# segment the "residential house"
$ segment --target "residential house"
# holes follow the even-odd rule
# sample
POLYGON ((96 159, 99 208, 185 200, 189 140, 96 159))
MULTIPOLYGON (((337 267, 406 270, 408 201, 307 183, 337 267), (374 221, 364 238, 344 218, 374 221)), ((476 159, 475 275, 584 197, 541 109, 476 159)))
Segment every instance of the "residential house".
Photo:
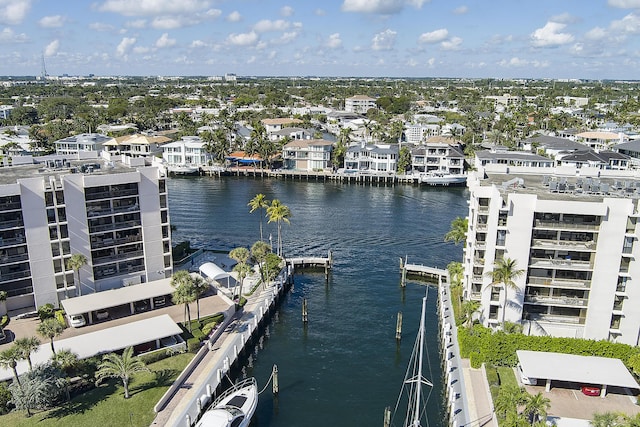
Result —
POLYGON ((276 118, 272 119, 264 119, 260 121, 265 127, 266 132, 269 137, 274 133, 281 130, 286 127, 292 127, 299 124, 303 123, 302 120, 294 118, 276 118))
POLYGON ((381 144, 377 145, 371 144, 357 144, 349 147, 345 154, 344 166, 346 170, 350 170, 374 172, 381 172, 394 173, 397 169, 397 164, 399 149, 398 145, 394 144, 381 144))
POLYGON ((333 142, 322 139, 294 139, 283 146, 282 153, 283 165, 284 169, 307 171, 311 171, 326 170, 331 168, 331 154, 333 147, 333 142))
POLYGON ((107 143, 114 140, 114 138, 101 134, 93 133, 88 134, 84 133, 66 137, 55 142, 56 154, 60 155, 69 156, 96 157, 99 152, 103 150, 103 146, 107 143))
POLYGON ((163 155, 163 162, 168 166, 170 171, 173 169, 177 170, 182 169, 186 171, 189 170, 196 171, 203 166, 207 166, 211 157, 206 148, 206 143, 196 136, 185 136, 180 140, 162 145, 163 155))
POLYGON ((623 143, 628 141, 628 137, 622 133, 605 132, 597 131, 590 131, 586 132, 583 132, 576 135, 576 141, 583 144, 596 151, 611 149, 614 145, 623 143))
POLYGON ((475 152, 474 167, 479 170, 488 165, 493 165, 497 164, 502 165, 535 168, 553 168, 555 163, 554 160, 540 155, 525 151, 512 151, 505 149, 492 149, 490 150, 479 150, 475 152))
POLYGON ((461 146, 442 143, 431 142, 411 149, 412 172, 425 172, 436 171, 449 174, 460 174, 464 173, 464 166, 465 156, 462 150, 461 146))
POLYGON ((297 140, 311 138, 312 134, 307 130, 302 128, 296 127, 286 127, 284 128, 269 134, 269 139, 273 141, 279 141, 283 140, 287 138, 291 140, 297 140))

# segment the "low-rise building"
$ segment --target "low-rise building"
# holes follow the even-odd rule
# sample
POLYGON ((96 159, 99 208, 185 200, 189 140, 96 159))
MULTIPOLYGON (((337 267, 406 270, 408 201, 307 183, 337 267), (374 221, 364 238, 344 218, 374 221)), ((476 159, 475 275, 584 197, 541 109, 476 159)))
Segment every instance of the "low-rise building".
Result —
POLYGON ((321 171, 331 168, 331 154, 333 146, 333 142, 322 139, 296 139, 284 145, 282 152, 282 157, 285 169, 308 171, 321 171))
POLYGON ((464 166, 465 156, 460 146, 443 143, 428 143, 412 149, 411 150, 412 172, 441 172, 447 174, 462 174, 464 171, 464 166))
POLYGON ((180 140, 165 144, 162 147, 163 152, 162 157, 170 172, 194 173, 204 166, 207 166, 211 157, 206 148, 206 143, 196 136, 185 136, 180 140))
POLYGON ((377 108, 376 99, 370 97, 365 95, 355 95, 345 99, 345 112, 351 113, 366 114, 369 109, 373 108, 377 108))
POLYGON ((374 172, 381 172, 394 173, 397 169, 397 164, 399 149, 397 144, 361 144, 359 145, 353 145, 348 148, 345 154, 344 167, 348 170, 352 170, 374 172))
POLYGON ((64 156, 81 156, 86 154, 90 157, 94 157, 101 151, 106 144, 114 140, 114 138, 102 134, 94 133, 89 134, 83 133, 64 138, 55 142, 56 154, 64 156))

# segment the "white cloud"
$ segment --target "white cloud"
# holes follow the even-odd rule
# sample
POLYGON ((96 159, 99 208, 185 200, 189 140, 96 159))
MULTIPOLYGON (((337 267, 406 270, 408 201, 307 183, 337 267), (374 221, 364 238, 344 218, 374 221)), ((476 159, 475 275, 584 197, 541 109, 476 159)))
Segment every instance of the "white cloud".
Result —
POLYGON ((174 46, 176 43, 176 39, 169 38, 169 37, 168 33, 163 33, 160 38, 156 41, 155 46, 158 48, 165 48, 174 46))
POLYGON ((586 34, 585 32, 585 38, 592 40, 601 40, 606 38, 607 34, 606 30, 600 27, 595 27, 587 32, 586 34))
POLYGON ((289 43, 293 41, 298 37, 299 33, 297 31, 293 31, 291 32, 287 32, 283 33, 279 39, 275 41, 274 42, 278 44, 284 44, 289 43))
POLYGON ((206 47, 207 45, 207 43, 201 40, 193 40, 190 45, 191 48, 199 48, 206 47))
POLYGON ((448 37, 448 29, 439 29, 431 32, 424 33, 419 36, 418 41, 420 43, 436 43, 440 42, 444 40, 448 37))
POLYGON ((388 29, 375 35, 372 40, 372 49, 378 51, 387 50, 392 50, 396 40, 397 32, 388 29))
POLYGON ((145 54, 150 52, 152 50, 148 47, 140 46, 135 46, 132 50, 133 53, 138 54, 145 54))
POLYGON ((254 31, 248 32, 250 33, 230 34, 227 38, 227 40, 230 44, 240 46, 245 46, 254 45, 258 40, 258 34, 254 31))
POLYGON ((181 19, 177 17, 163 16, 165 17, 160 17, 156 18, 151 22, 151 26, 156 29, 166 30, 177 29, 183 27, 184 25, 181 19))
POLYGON ((550 64, 546 61, 541 61, 535 60, 531 61, 529 60, 516 57, 512 57, 512 58, 508 60, 504 59, 498 62, 498 66, 511 68, 513 67, 517 68, 526 67, 543 68, 548 66, 550 64))
POLYGON ((7 27, 0 31, 0 43, 17 43, 24 42, 28 40, 28 38, 25 33, 16 34, 11 28, 7 27))
POLYGON ((453 13, 457 15, 462 15, 468 13, 468 7, 466 6, 459 6, 453 10, 453 13))
POLYGON ((118 45, 116 49, 116 53, 117 55, 122 57, 126 56, 126 55, 131 47, 136 43, 136 39, 135 37, 131 38, 127 37, 124 37, 118 45))
POLYGON ((96 22, 89 24, 89 28, 95 31, 105 32, 114 30, 113 26, 109 24, 97 22, 96 22))
POLYGON ((335 33, 330 35, 328 40, 325 45, 329 48, 334 49, 340 48, 342 45, 342 41, 340 37, 340 33, 335 33))
POLYGON ((322 16, 326 15, 326 14, 325 10, 319 8, 314 11, 314 14, 318 16, 322 16))
POLYGON ((608 4, 613 7, 629 9, 636 8, 640 8, 640 0, 608 0, 608 4))
POLYGON ((55 15, 51 16, 46 16, 42 18, 39 20, 39 24, 41 27, 48 28, 58 28, 63 26, 66 20, 66 18, 61 15, 55 15))
POLYGON ((392 14, 399 13, 405 6, 410 5, 419 9, 429 0, 344 0, 342 6, 342 10, 346 12, 371 13, 378 14, 392 14))
POLYGON ((205 16, 209 19, 215 19, 221 16, 222 15, 222 11, 219 9, 210 9, 205 12, 205 16))
POLYGON ((237 11, 233 11, 227 16, 226 20, 230 22, 238 22, 242 20, 242 18, 241 14, 237 11))
POLYGON ((294 9, 290 6, 285 6, 281 8, 280 13, 281 16, 286 17, 292 16, 294 12, 294 9))
POLYGON ((138 20, 130 21, 125 24, 126 27, 133 28, 141 29, 146 27, 147 23, 148 22, 144 19, 140 19, 138 20))
POLYGON ((550 22, 554 22, 564 24, 576 23, 580 19, 568 13, 563 13, 563 14, 552 16, 549 20, 550 22))
POLYGON ((54 56, 58 51, 60 45, 59 40, 56 39, 47 45, 44 50, 44 56, 49 57, 54 56))
POLYGON ((462 43, 463 39, 459 37, 452 37, 452 38, 448 40, 442 41, 441 46, 442 50, 457 50, 462 43))
POLYGON ((0 24, 14 25, 19 24, 23 21, 31 6, 31 0, 0 0, 0 24))
POLYGON ((274 21, 266 19, 262 19, 264 20, 258 21, 254 26, 252 30, 259 33, 275 31, 283 31, 289 28, 290 24, 288 21, 282 20, 276 20, 274 21))
POLYGON ((535 47, 555 47, 573 42, 574 36, 569 33, 564 33, 560 32, 566 27, 566 24, 548 21, 544 27, 535 30, 530 36, 532 45, 535 47))
POLYGON ((613 21, 611 24, 611 29, 616 32, 619 32, 629 34, 635 34, 640 32, 640 16, 637 14, 632 12, 620 20, 613 21))
POLYGON ((129 0, 107 0, 98 8, 101 11, 117 13, 126 16, 153 16, 166 15, 189 14, 202 11, 208 8, 211 2, 207 0, 137 0, 133 1, 129 0))

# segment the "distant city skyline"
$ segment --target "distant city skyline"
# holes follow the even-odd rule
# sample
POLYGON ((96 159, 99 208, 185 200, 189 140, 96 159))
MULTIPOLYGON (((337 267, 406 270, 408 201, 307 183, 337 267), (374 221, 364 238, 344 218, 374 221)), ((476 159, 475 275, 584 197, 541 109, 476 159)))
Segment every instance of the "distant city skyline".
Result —
POLYGON ((240 76, 299 76, 529 78, 640 79, 640 0, 521 0, 465 0, 453 2, 437 0, 326 0, 321 2, 282 0, 267 1, 251 0, 69 0, 63 1, 27 0, 0 0, 0 75, 40 75, 43 56, 50 75, 110 75, 179 76, 236 74, 240 76))

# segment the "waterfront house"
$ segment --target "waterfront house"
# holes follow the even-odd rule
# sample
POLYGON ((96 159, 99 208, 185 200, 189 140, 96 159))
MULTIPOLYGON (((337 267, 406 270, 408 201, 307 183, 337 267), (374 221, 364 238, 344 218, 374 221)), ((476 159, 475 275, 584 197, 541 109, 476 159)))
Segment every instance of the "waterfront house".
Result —
POLYGON ((284 145, 282 152, 283 165, 284 169, 288 169, 306 171, 321 171, 331 168, 331 154, 333 147, 333 142, 322 139, 295 139, 284 145))
POLYGON ((399 149, 397 144, 357 144, 349 147, 345 154, 344 166, 346 170, 394 173, 397 169, 397 164, 399 149))
POLYGON ((626 142, 630 139, 625 134, 619 133, 596 131, 590 131, 576 134, 576 142, 583 144, 596 151, 606 150, 611 149, 614 145, 626 142))
POLYGON ((412 170, 415 172, 425 172, 436 171, 448 174, 462 174, 464 171, 464 164, 465 156, 460 145, 434 142, 430 142, 412 149, 411 152, 412 170))
POLYGON ((196 136, 184 136, 181 140, 168 143, 162 146, 163 154, 162 153, 163 161, 171 172, 173 168, 177 171, 181 170, 194 172, 203 167, 208 165, 211 158, 210 154, 206 151, 206 143, 196 136))
POLYGON ((104 145, 109 142, 114 140, 114 138, 101 134, 95 133, 83 133, 61 139, 55 142, 56 154, 67 156, 74 156, 74 158, 95 158, 99 152, 103 150, 104 145))
POLYGON ((273 141, 281 141, 287 138, 291 140, 298 140, 311 138, 312 134, 307 130, 302 128, 296 127, 286 127, 280 130, 275 131, 269 134, 269 139, 273 141))
POLYGON ((502 165, 523 167, 532 168, 554 168, 554 160, 540 155, 525 151, 515 151, 504 149, 494 149, 488 150, 479 150, 475 152, 474 165, 476 169, 486 168, 490 168, 490 165, 502 165))
POLYGON ((117 137, 103 144, 105 150, 111 154, 122 154, 131 157, 149 157, 160 151, 161 153, 160 145, 171 141, 170 138, 163 136, 154 136, 142 134, 134 134, 117 137))
POLYGON ((613 150, 622 154, 629 156, 629 161, 631 166, 635 168, 640 168, 640 140, 633 140, 625 143, 614 145, 613 150))
POLYGON ((589 167, 599 169, 606 169, 625 170, 629 168, 629 157, 624 154, 612 151, 603 151, 597 152, 590 150, 581 150, 556 157, 559 166, 569 166, 578 169, 585 167, 589 167))

